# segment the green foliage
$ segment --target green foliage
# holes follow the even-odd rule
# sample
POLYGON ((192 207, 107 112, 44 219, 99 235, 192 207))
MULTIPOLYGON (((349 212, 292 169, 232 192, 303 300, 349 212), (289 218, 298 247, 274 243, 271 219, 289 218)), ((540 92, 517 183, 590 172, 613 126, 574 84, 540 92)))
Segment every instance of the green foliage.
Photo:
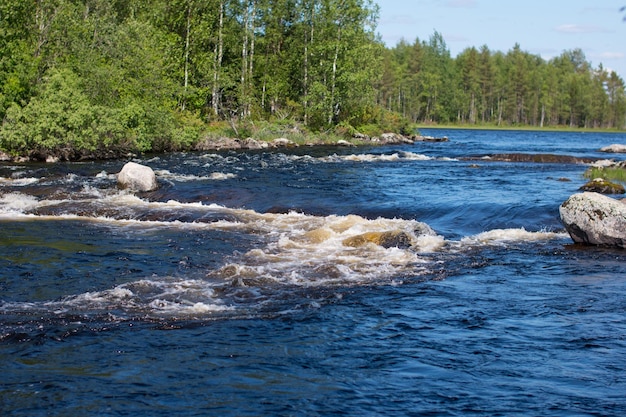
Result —
POLYGON ((412 123, 457 123, 508 126, 554 126, 624 128, 626 111, 625 83, 616 73, 592 68, 580 50, 568 51, 548 62, 515 46, 506 53, 490 51, 486 46, 468 49, 452 59, 442 35, 436 31, 427 41, 403 42, 387 50, 374 33, 379 8, 370 0, 88 0, 5 0, 0 7, 0 148, 13 153, 40 156, 58 154, 68 158, 193 148, 198 139, 213 135, 266 138, 281 136, 303 142, 312 131, 325 141, 361 133, 376 135, 388 131, 411 134, 412 123))
POLYGON ((400 43, 388 53, 383 75, 383 80, 379 88, 378 103, 389 110, 399 112, 413 122, 448 124, 453 123, 507 126, 565 126, 579 128, 616 128, 626 128, 625 83, 615 72, 608 72, 603 68, 593 69, 581 50, 567 51, 548 62, 537 56, 524 52, 518 44, 506 53, 490 51, 485 45, 478 50, 469 48, 459 54, 455 60, 451 58, 440 35, 436 32, 427 43, 416 40, 414 44, 400 43))
POLYGON ((78 77, 71 70, 53 70, 46 79, 40 95, 35 96, 23 109, 16 105, 9 107, 3 127, 1 139, 3 147, 12 152, 25 152, 29 150, 37 152, 46 152, 64 149, 82 149, 93 150, 96 145, 93 127, 97 117, 95 109, 90 106, 87 98, 80 90, 78 77))

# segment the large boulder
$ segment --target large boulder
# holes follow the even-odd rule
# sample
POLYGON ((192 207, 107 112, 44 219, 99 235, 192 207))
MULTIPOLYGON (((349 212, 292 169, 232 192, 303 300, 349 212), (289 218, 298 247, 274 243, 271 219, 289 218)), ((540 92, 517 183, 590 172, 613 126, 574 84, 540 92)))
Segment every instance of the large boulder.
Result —
POLYGON ((594 192, 585 192, 578 194, 574 194, 560 206, 559 211, 561 219, 567 231, 573 240, 578 243, 626 248, 626 203, 594 192))
POLYGON ((118 186, 123 189, 128 189, 141 192, 152 191, 158 188, 158 185, 154 171, 150 167, 132 162, 127 162, 117 176, 118 186))

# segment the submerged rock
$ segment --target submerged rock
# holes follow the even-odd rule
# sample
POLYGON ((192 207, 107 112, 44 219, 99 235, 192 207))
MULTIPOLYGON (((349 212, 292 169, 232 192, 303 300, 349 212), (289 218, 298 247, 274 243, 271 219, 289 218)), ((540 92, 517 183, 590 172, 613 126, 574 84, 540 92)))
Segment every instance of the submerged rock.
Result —
POLYGON ((368 232, 348 238, 342 242, 344 246, 359 247, 368 243, 372 243, 386 248, 395 247, 404 249, 411 246, 411 237, 406 233, 402 231, 385 231, 383 232, 368 232))
POLYGON ((560 218, 573 241, 579 243, 626 248, 626 203, 594 192, 586 192, 573 195, 559 207, 560 218))
POLYGON ((158 186, 155 173, 150 167, 132 162, 128 162, 117 175, 118 185, 120 188, 143 192, 156 190, 158 186))
POLYGON ((626 191, 623 185, 617 184, 605 179, 601 178, 594 178, 578 189, 582 191, 594 192, 604 194, 624 194, 626 191))

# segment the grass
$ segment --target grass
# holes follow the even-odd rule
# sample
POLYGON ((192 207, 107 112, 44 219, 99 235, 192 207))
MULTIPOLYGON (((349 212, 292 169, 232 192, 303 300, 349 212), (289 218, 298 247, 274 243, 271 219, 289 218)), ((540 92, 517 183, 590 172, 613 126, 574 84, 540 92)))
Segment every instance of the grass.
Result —
POLYGON ((584 177, 589 179, 602 178, 608 180, 620 182, 626 184, 626 169, 620 168, 611 167, 607 168, 599 168, 593 167, 584 172, 584 177))

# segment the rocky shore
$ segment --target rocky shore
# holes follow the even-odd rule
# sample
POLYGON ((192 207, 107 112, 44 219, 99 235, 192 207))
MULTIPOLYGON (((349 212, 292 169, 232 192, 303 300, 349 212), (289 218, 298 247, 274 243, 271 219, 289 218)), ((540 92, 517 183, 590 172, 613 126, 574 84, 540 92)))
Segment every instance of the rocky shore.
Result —
MULTIPOLYGON (((313 139, 300 143, 296 142, 284 137, 276 138, 272 140, 260 140, 252 138, 241 139, 228 137, 212 138, 202 140, 189 150, 202 151, 254 150, 286 148, 304 146, 334 146, 389 145, 412 144, 418 142, 441 142, 448 141, 448 137, 438 137, 418 135, 412 135, 408 136, 395 133, 385 133, 378 136, 369 136, 361 134, 356 134, 352 138, 338 140, 334 142, 330 142, 313 139)), ((39 150, 31 152, 27 155, 13 156, 0 151, 0 162, 12 162, 21 163, 33 161, 53 163, 61 161, 72 161, 101 160, 137 156, 126 150, 107 150, 84 152, 66 150, 57 152, 53 151, 47 152, 39 150)))
POLYGON ((412 144, 419 142, 439 142, 448 141, 448 137, 437 137, 418 135, 413 135, 407 136, 395 133, 385 133, 379 136, 372 137, 358 133, 348 140, 346 139, 330 143, 321 141, 311 140, 305 141, 303 145, 286 138, 277 138, 270 141, 259 140, 252 138, 240 139, 223 137, 218 139, 208 139, 197 144, 195 150, 201 151, 238 150, 254 150, 304 146, 348 146, 371 145, 389 145, 412 144))

